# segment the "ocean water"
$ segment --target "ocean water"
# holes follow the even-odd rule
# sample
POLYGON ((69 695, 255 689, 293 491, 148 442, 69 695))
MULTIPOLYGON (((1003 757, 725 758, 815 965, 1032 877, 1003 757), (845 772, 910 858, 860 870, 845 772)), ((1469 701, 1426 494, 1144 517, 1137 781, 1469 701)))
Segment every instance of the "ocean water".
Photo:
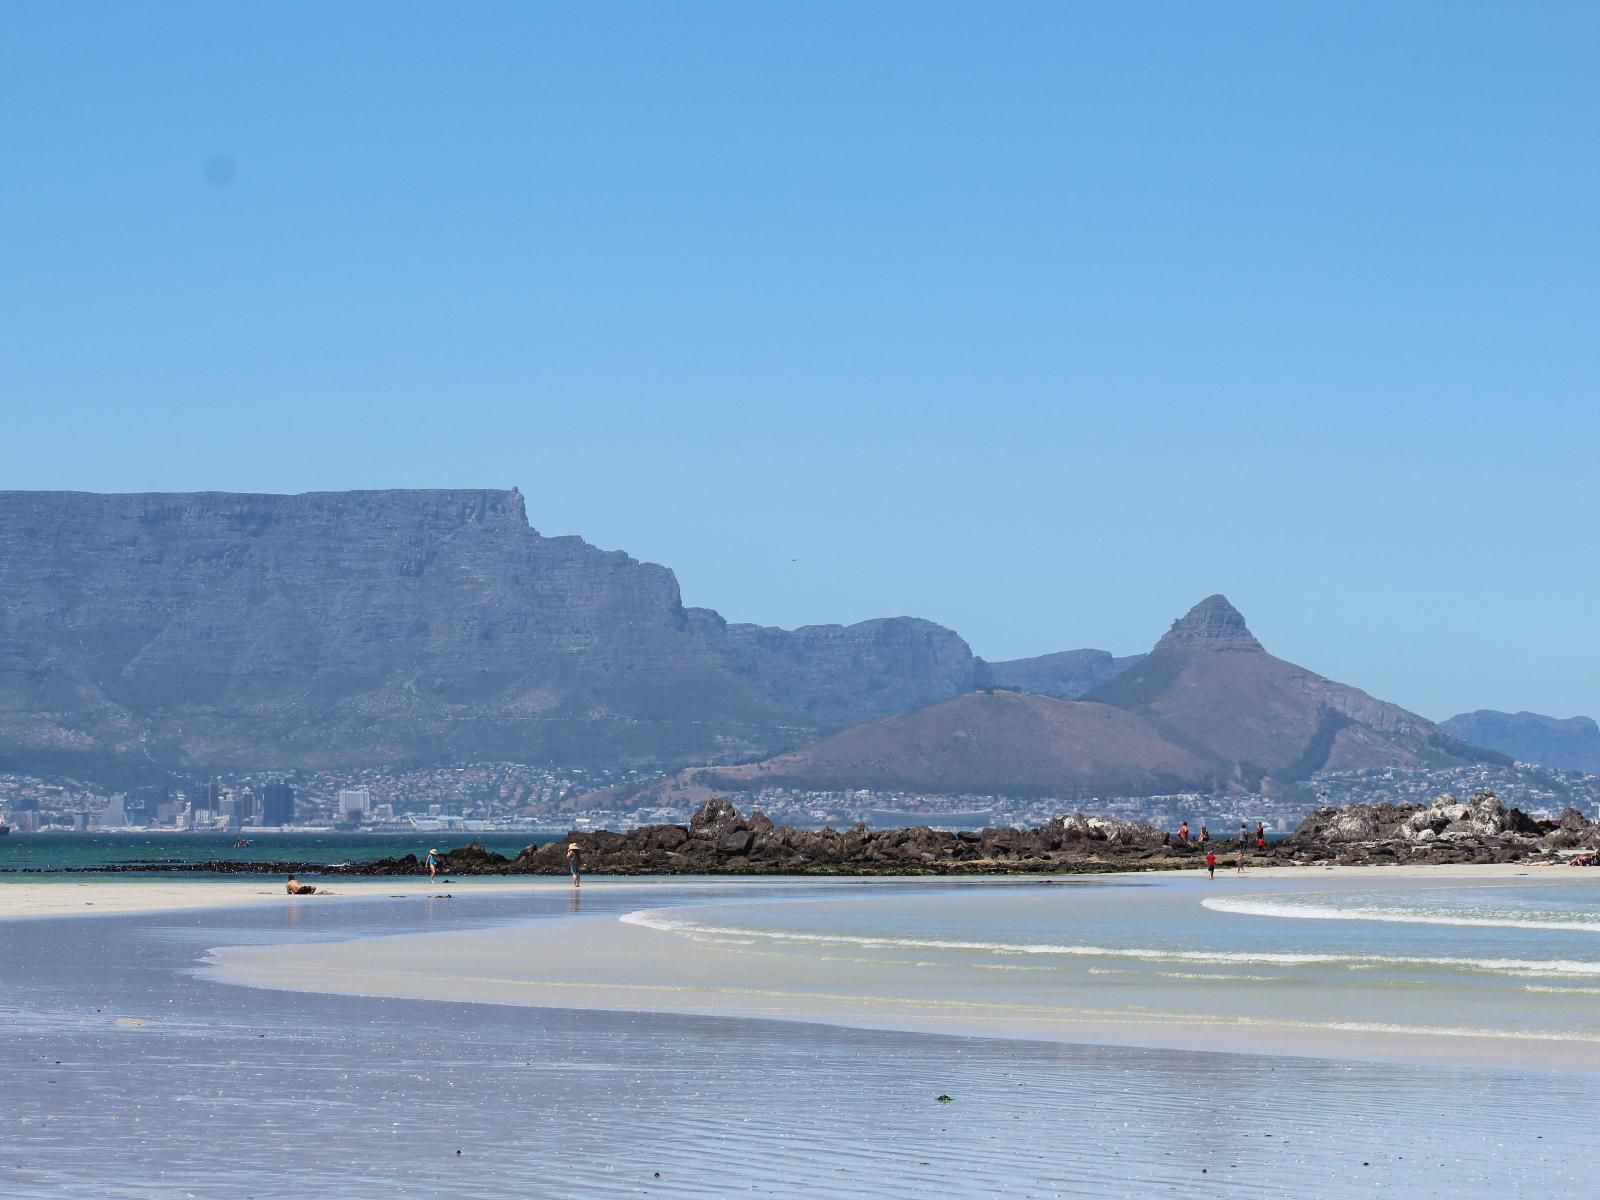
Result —
POLYGON ((9 875, 83 871, 110 866, 125 868, 218 861, 310 863, 332 865, 414 854, 421 858, 433 846, 445 851, 476 840, 490 850, 513 859, 527 844, 559 838, 564 831, 506 834, 447 832, 403 834, 375 833, 340 833, 244 834, 250 845, 238 848, 239 835, 204 832, 57 833, 27 834, 15 832, 0 838, 0 880, 9 875))
MULTIPOLYGON (((1547 1061, 1552 1051, 1593 1067, 1600 1063, 1600 880, 1576 870, 1548 869, 1521 877, 1476 881, 1386 877, 1380 872, 1341 878, 1158 876, 931 891, 917 894, 643 910, 622 919, 710 953, 764 958, 778 976, 784 959, 803 961, 815 972, 850 962, 928 1003, 975 1004, 1069 1021, 1137 1013, 1142 1024, 1210 1028, 1236 1046, 1241 1030, 1256 1029, 1262 1049, 1318 1054, 1337 1040, 1347 1054, 1352 1035, 1371 1034, 1374 1056, 1404 1055, 1407 1045, 1431 1058, 1450 1056, 1449 1038, 1499 1045, 1499 1055, 1547 1061)), ((1190 1035, 1183 1044, 1204 1046, 1204 1035, 1190 1035)))
MULTIPOLYGON (((597 1196, 996 1196, 1571 1197, 1589 1194, 1593 1114, 1600 1109, 1600 1072, 1486 1065, 1467 1050, 1447 1066, 1343 1057, 1050 1042, 993 1036, 942 1036, 822 1023, 477 1003, 332 994, 286 965, 320 948, 343 957, 392 945, 420 973, 431 948, 486 948, 478 969, 559 982, 583 965, 551 946, 603 947, 610 931, 656 939, 688 980, 717 963, 744 963, 766 980, 828 979, 903 990, 935 1006, 973 994, 997 1003, 1088 1005, 1137 1013, 1271 996, 1266 1019, 1295 1013, 1330 986, 1386 1015, 1393 994, 1428 991, 1438 1016, 1461 1025, 1456 1003, 1482 986, 1504 989, 1497 1027, 1561 1033, 1536 986, 1577 987, 1600 958, 1593 890, 1578 874, 1436 887, 1373 873, 1355 880, 1138 878, 933 885, 893 882, 607 884, 506 895, 296 901, 251 909, 0 923, 0 1068, 6 1080, 0 1194, 31 1200, 338 1197, 356 1200, 463 1193, 485 1198, 597 1196), (285 973, 258 987, 227 983, 211 965, 226 946, 284 954, 285 973)), ((606 968, 634 979, 649 966, 639 959, 606 968)))

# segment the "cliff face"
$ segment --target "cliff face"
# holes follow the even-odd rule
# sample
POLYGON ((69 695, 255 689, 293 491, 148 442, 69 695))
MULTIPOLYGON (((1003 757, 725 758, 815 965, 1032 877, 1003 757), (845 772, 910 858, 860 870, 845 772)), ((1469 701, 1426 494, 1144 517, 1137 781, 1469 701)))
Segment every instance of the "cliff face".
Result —
POLYGON ((167 765, 356 764, 483 758, 639 761, 734 755, 790 744, 816 725, 734 679, 691 626, 671 571, 568 538, 545 538, 529 527, 520 494, 514 491, 364 492, 297 495, 0 493, 0 761, 72 764, 119 760, 167 765))
POLYGON ((684 609, 671 571, 570 537, 547 538, 531 528, 517 490, 441 490, 259 495, 0 492, 0 769, 78 770, 106 776, 201 768, 396 765, 494 758, 588 766, 714 763, 778 752, 837 729, 946 700, 972 689, 979 663, 959 635, 931 622, 906 617, 789 631, 727 622, 709 609, 684 609))
POLYGON ((1472 713, 1461 714, 1441 723, 1441 727, 1453 735, 1473 744, 1499 751, 1519 761, 1536 763, 1560 770, 1600 773, 1600 728, 1592 718, 1582 716, 1562 719, 1529 712, 1508 713, 1491 710, 1480 710, 1472 713))
POLYGON ((975 658, 964 640, 950 630, 926 620, 904 617, 868 621, 848 626, 807 626, 792 631, 746 624, 728 624, 711 610, 694 609, 689 612, 694 629, 715 652, 725 668, 752 689, 829 727, 846 726, 932 704, 972 689, 975 658))
POLYGON ((1031 658, 990 663, 977 659, 974 682, 979 686, 1002 687, 1063 699, 1077 699, 1113 679, 1142 660, 1143 655, 1113 657, 1109 652, 1092 649, 1078 649, 1031 658))

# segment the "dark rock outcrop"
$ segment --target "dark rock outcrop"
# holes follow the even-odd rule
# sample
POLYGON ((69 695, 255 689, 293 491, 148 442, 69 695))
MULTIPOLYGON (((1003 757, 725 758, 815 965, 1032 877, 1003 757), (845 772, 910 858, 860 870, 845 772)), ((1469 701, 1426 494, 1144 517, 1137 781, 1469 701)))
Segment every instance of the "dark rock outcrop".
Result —
POLYGON ((1333 854, 1338 862, 1384 861, 1425 862, 1517 861, 1555 856, 1558 852, 1600 847, 1600 828, 1574 809, 1567 809, 1559 823, 1535 820, 1517 808, 1508 808, 1490 791, 1484 790, 1462 803, 1449 793, 1441 794, 1426 806, 1358 805, 1315 810, 1282 845, 1295 854, 1333 854))
MULTIPOLYGON (((567 874, 566 847, 574 841, 582 848, 584 871, 597 874, 896 875, 1087 873, 1136 870, 1200 869, 1210 848, 1228 864, 1241 848, 1233 838, 1205 844, 1143 825, 1077 814, 1057 818, 1036 829, 993 828, 949 833, 927 827, 806 831, 775 825, 758 811, 746 819, 723 797, 704 804, 687 825, 653 825, 621 832, 575 830, 542 846, 531 844, 512 860, 472 843, 442 855, 441 872, 451 875, 567 874)), ((1464 804, 1445 794, 1427 806, 1360 805, 1316 810, 1290 837, 1264 847, 1244 846, 1252 865, 1385 864, 1557 861, 1576 852, 1600 850, 1600 826, 1569 809, 1559 822, 1536 822, 1483 791, 1464 804)), ((426 868, 411 855, 331 868, 307 863, 128 864, 95 870, 222 872, 317 875, 421 875, 426 868)))

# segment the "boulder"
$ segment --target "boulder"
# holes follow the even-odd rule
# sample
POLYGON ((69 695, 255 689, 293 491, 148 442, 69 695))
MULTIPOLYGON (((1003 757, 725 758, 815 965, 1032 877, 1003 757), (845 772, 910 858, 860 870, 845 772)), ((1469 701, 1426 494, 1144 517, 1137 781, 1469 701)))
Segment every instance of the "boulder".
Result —
POLYGON ((689 836, 695 838, 707 838, 714 841, 735 830, 743 830, 749 827, 732 803, 724 797, 712 797, 690 818, 689 836))

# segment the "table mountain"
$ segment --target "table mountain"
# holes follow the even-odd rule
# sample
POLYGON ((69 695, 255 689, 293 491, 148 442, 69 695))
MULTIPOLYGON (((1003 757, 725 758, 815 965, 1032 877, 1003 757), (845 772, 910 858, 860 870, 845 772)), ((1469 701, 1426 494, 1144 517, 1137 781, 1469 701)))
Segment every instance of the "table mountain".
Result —
POLYGON ((498 758, 623 761, 715 752, 748 753, 816 730, 818 725, 734 679, 689 624, 671 571, 567 537, 545 538, 530 528, 515 490, 314 493, 305 495, 0 493, 0 745, 12 763, 318 766, 498 758))
POLYGON ((1490 710, 1481 710, 1471 713, 1461 714, 1442 722, 1441 727, 1452 734, 1474 744, 1498 750, 1518 761, 1536 763, 1550 768, 1600 774, 1600 728, 1592 718, 1581 716, 1564 719, 1528 712, 1509 713, 1490 710))
POLYGON ((723 761, 773 753, 835 729, 956 696, 972 688, 979 662, 958 634, 930 622, 907 617, 790 631, 727 623, 711 610, 684 608, 672 571, 568 537, 545 537, 531 527, 516 489, 314 493, 299 495, 0 492, 0 770, 66 770, 112 778, 191 769, 397 765, 495 759, 587 766, 723 761))

